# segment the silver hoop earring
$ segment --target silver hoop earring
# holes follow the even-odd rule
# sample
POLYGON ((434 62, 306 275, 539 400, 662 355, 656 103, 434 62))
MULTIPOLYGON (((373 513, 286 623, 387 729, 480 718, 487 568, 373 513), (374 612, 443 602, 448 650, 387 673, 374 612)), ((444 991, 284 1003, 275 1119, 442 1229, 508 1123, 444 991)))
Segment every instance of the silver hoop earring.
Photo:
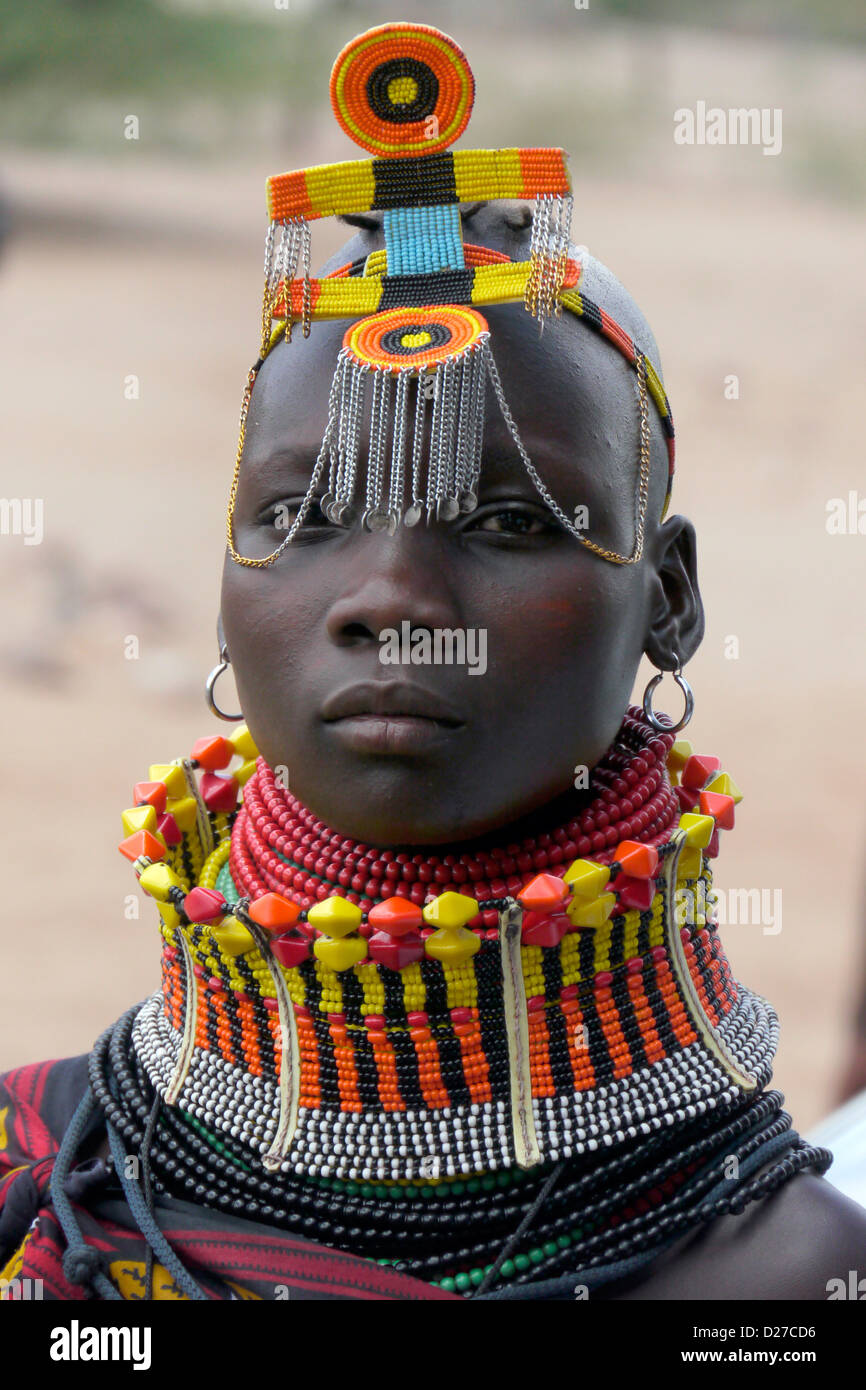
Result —
POLYGON ((691 719, 694 708, 694 693, 689 683, 681 673, 680 659, 677 654, 673 653, 675 668, 672 673, 683 694, 685 702, 683 715, 678 723, 662 722, 655 714, 652 703, 652 694, 663 678, 664 672, 660 670, 647 684, 643 699, 643 710, 649 722, 657 733, 671 732, 676 733, 683 729, 691 719))
POLYGON ((214 691, 217 680, 229 667, 230 663, 227 647, 224 643, 220 649, 220 661, 212 670, 206 679, 205 688, 206 701, 212 712, 219 718, 225 721, 232 722, 242 721, 244 717, 242 713, 235 714, 227 713, 220 708, 215 699, 214 691))

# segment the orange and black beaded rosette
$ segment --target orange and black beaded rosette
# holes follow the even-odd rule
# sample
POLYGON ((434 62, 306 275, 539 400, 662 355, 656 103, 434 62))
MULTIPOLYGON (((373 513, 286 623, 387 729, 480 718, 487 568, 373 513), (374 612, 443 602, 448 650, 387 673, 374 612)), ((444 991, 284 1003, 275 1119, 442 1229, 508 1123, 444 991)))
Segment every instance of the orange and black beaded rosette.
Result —
POLYGON ((562 148, 450 149, 470 121, 475 83, 466 57, 453 39, 431 26, 392 22, 354 38, 335 59, 329 88, 334 115, 346 134, 372 157, 294 171, 269 178, 261 349, 247 382, 227 526, 229 552, 238 564, 271 565, 298 531, 315 497, 331 523, 393 531, 398 524, 449 520, 477 505, 486 393, 489 382, 519 455, 543 499, 571 535, 612 561, 629 564, 640 558, 649 469, 647 393, 654 399, 668 436, 673 467, 673 429, 666 394, 652 366, 626 333, 580 292, 581 266, 570 252, 571 186, 562 148), (482 306, 520 301, 541 324, 564 306, 616 346, 636 372, 640 401, 641 436, 637 490, 639 519, 632 553, 622 556, 589 542, 551 497, 526 452, 502 391, 482 306), (264 559, 246 559, 234 548, 233 515, 249 401, 258 370, 270 350, 300 322, 307 337, 315 320, 351 318, 336 365, 323 441, 306 496, 281 545, 264 559), (385 247, 320 279, 310 273, 310 223, 318 218, 374 212, 381 212, 385 247), (535 203, 528 260, 520 261, 462 241, 461 203, 503 199, 529 200, 535 203), (361 455, 361 426, 370 417, 366 458, 361 455), (358 496, 365 465, 364 496, 358 496))

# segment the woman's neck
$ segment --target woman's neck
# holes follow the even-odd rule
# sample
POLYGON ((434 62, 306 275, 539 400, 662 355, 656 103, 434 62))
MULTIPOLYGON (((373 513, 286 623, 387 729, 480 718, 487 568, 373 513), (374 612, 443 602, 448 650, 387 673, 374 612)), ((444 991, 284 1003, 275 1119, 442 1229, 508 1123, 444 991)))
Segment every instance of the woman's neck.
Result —
POLYGON ((475 895, 492 897, 520 890, 526 875, 565 866, 580 856, 608 862, 623 839, 662 844, 675 824, 679 806, 666 774, 665 761, 673 736, 654 733, 639 710, 629 709, 615 741, 590 774, 588 789, 570 791, 529 813, 482 836, 446 844, 383 849, 340 835, 281 786, 263 758, 245 788, 244 803, 233 827, 230 872, 240 894, 254 896, 270 891, 285 893, 307 908, 320 896, 323 885, 365 908, 398 893, 422 904, 429 892, 458 891, 467 884, 475 895))

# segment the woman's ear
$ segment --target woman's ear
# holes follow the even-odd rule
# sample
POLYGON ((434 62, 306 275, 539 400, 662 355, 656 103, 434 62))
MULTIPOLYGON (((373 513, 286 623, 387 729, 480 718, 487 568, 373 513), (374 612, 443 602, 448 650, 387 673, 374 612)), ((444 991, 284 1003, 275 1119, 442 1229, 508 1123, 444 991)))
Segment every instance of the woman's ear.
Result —
POLYGON ((676 656, 683 666, 694 655, 704 635, 704 612, 697 579, 696 536, 692 522, 676 514, 663 523, 656 536, 656 563, 652 583, 649 624, 644 649, 648 657, 660 670, 674 670, 676 656))

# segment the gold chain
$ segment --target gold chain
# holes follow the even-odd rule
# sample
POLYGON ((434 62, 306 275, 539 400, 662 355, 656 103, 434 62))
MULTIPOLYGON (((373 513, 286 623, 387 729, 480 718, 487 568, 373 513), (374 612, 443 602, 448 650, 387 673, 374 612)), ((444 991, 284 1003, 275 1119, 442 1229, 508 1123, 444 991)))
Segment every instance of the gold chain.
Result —
POLYGON ((240 411, 239 440, 228 504, 226 526, 227 544, 232 558, 237 564, 249 567, 260 568, 270 566, 277 557, 279 550, 275 550, 268 556, 262 559, 252 559, 241 555, 236 549, 233 535, 234 513, 238 489, 240 467, 244 446, 247 417, 256 374, 252 368, 249 373, 240 411))
POLYGON ((596 554, 614 563, 623 564, 637 563, 641 558, 643 551, 646 513, 649 493, 650 467, 650 439, 646 377, 646 358, 637 349, 635 363, 639 387, 639 408, 640 424, 638 502, 635 543, 631 556, 626 556, 602 547, 580 536, 581 543, 596 554))

